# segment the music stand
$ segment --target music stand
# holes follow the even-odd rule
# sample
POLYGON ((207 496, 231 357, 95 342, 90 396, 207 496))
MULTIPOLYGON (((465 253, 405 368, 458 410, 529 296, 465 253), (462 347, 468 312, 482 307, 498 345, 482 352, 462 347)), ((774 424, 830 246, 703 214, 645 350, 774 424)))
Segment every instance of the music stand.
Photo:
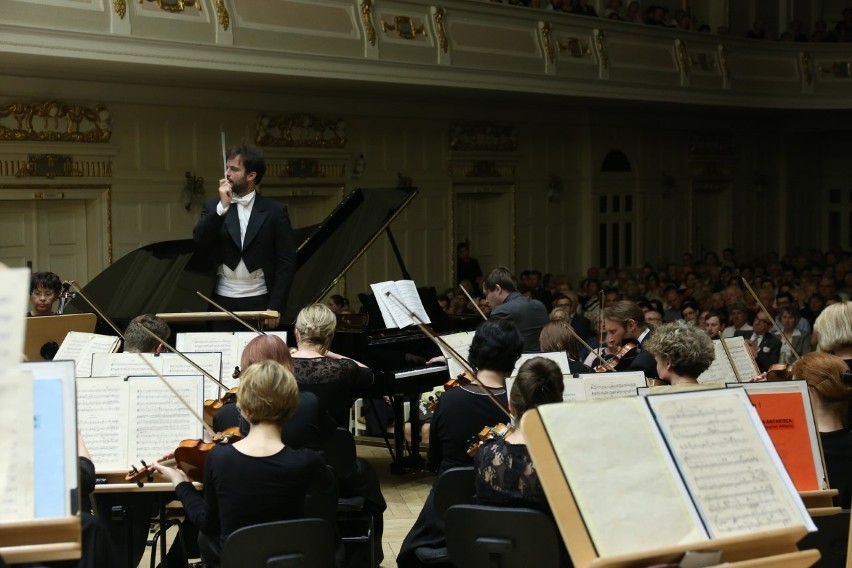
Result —
POLYGON ((53 342, 60 346, 69 332, 74 331, 88 333, 93 333, 95 328, 97 318, 95 314, 88 313, 32 317, 26 318, 26 327, 24 353, 29 361, 42 361, 41 349, 46 343, 53 342))

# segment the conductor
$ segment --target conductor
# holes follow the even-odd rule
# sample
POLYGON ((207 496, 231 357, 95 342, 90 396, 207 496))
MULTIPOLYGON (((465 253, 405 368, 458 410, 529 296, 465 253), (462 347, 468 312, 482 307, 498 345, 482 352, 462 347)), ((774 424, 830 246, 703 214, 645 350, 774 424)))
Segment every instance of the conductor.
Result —
MULTIPOLYGON (((283 314, 296 265, 296 247, 286 205, 259 194, 259 185, 265 173, 265 163, 261 150, 253 146, 240 145, 230 148, 226 154, 226 176, 219 181, 219 197, 204 203, 200 218, 192 233, 197 249, 208 252, 217 264, 217 281, 213 299, 228 310, 235 311, 275 310, 283 314)), ((279 326, 280 319, 271 319, 266 321, 271 329, 279 326)))

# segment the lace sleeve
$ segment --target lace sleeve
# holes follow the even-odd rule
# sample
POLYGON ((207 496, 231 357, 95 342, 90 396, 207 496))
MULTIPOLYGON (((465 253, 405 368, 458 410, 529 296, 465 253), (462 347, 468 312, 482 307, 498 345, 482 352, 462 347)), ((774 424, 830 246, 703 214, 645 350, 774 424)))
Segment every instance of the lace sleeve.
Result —
POLYGON ((477 499, 484 503, 539 507, 546 502, 533 464, 525 446, 509 444, 502 440, 492 440, 482 445, 477 452, 475 458, 475 479, 477 499))

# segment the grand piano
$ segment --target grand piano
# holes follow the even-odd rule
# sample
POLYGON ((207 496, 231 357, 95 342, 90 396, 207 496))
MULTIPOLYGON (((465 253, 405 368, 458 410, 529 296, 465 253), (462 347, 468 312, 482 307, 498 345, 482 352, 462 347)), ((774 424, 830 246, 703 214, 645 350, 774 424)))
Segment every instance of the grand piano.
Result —
MULTIPOLYGON (((419 363, 440 352, 419 329, 385 330, 374 298, 369 295, 359 295, 367 311, 363 327, 339 326, 331 350, 357 359, 374 369, 375 379, 372 389, 354 394, 363 398, 391 397, 395 423, 391 470, 398 474, 421 466, 416 406, 419 395, 447 381, 448 374, 446 365, 428 367, 419 363), (413 441, 407 456, 403 434, 403 403, 411 400, 413 441)), ((319 224, 293 230, 298 244, 297 268, 282 322, 291 327, 302 307, 322 300, 344 274, 384 231, 390 241, 404 280, 410 277, 388 226, 418 193, 415 188, 355 189, 319 224)), ((215 267, 210 259, 197 252, 191 239, 152 244, 133 251, 102 272, 83 288, 83 293, 123 330, 136 315, 148 313, 208 311, 209 307, 195 292, 212 295, 215 267)), ((419 289, 434 330, 439 333, 473 329, 478 319, 448 317, 439 307, 434 288, 419 289)), ((68 306, 65 313, 91 312, 85 299, 77 296, 68 306)), ((172 325, 173 333, 199 329, 172 325)), ((99 322, 98 331, 113 333, 105 322, 99 322)))

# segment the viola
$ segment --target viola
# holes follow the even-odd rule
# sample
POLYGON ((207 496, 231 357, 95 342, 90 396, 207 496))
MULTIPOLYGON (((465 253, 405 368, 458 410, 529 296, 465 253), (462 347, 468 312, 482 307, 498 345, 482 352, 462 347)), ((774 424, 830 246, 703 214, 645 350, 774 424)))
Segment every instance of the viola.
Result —
POLYGON ((503 439, 511 430, 509 427, 502 423, 498 423, 497 425, 484 427, 471 442, 467 451, 467 453, 471 458, 474 457, 479 448, 484 442, 495 439, 503 439))
MULTIPOLYGON (((234 443, 242 439, 238 427, 232 427, 214 435, 213 440, 205 443, 202 439, 188 439, 181 441, 173 453, 173 459, 168 459, 158 462, 162 465, 175 465, 185 473, 190 480, 197 482, 203 482, 204 463, 210 450, 218 444, 225 444, 234 443)), ((126 482, 135 482, 141 487, 144 480, 153 481, 154 469, 142 461, 143 468, 132 467, 125 477, 126 482)))
POLYGON ((631 359, 635 357, 638 350, 638 343, 630 341, 627 341, 618 352, 610 357, 603 356, 609 365, 607 366, 602 364, 595 367, 594 370, 599 373, 610 372, 613 368, 617 371, 621 371, 631 359))
POLYGON ((212 427, 214 417, 225 405, 232 402, 236 402, 237 387, 229 389, 220 399, 208 399, 203 402, 204 416, 204 420, 207 425, 212 427))
POLYGON ((766 380, 771 382, 792 380, 793 376, 792 371, 792 367, 786 364, 780 363, 770 365, 767 371, 766 376, 766 380))

